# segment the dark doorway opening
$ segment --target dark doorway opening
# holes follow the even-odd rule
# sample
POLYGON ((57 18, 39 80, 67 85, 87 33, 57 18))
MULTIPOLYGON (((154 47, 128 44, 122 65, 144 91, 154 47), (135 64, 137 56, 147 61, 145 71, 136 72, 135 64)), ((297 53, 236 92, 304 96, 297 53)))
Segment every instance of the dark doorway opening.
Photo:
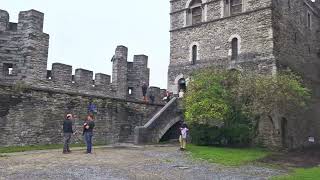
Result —
POLYGON ((187 89, 186 84, 186 80, 183 78, 181 78, 178 82, 178 92, 180 92, 181 88, 185 93, 186 91, 186 87, 187 89))
POLYGON ((129 124, 124 124, 126 125, 121 125, 120 128, 119 142, 125 142, 129 140, 128 138, 131 136, 132 132, 132 126, 129 124))
POLYGON ((160 142, 174 141, 178 141, 180 134, 180 129, 179 131, 180 125, 182 123, 178 122, 172 126, 163 136, 160 140, 160 142))

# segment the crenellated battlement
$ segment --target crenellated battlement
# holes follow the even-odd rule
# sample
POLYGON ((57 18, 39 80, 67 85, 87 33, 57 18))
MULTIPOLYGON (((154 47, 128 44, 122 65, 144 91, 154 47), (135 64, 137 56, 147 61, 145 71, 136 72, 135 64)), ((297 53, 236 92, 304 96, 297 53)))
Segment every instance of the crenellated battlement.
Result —
MULTIPOLYGON (((75 69, 75 73, 73 76, 73 69, 71 65, 59 63, 53 63, 51 70, 47 70, 47 63, 49 44, 49 35, 42 32, 43 28, 44 14, 35 10, 23 11, 19 13, 19 18, 18 23, 9 22, 9 12, 0 9, 0 83, 13 84, 19 82, 23 82, 29 86, 40 87, 48 90, 52 89, 75 93, 80 93, 88 95, 100 95, 108 97, 114 97, 123 99, 142 100, 142 86, 143 82, 149 83, 149 77, 150 71, 148 67, 148 56, 144 55, 134 55, 132 62, 128 62, 128 48, 122 45, 117 46, 112 61, 113 65, 112 76, 112 84, 111 81, 111 76, 106 74, 100 73, 93 74, 93 71, 79 68, 75 69)), ((149 91, 158 97, 161 91, 152 87, 149 91)), ((156 98, 156 102, 160 102, 160 98, 156 98)))
POLYGON ((25 11, 21 11, 19 14, 18 23, 10 22, 10 17, 8 12, 4 10, 0 10, 0 31, 18 31, 22 33, 39 32, 43 32, 44 14, 38 11, 32 9, 32 10, 25 11))
POLYGON ((0 31, 6 31, 8 29, 9 23, 9 13, 6 11, 0 9, 0 31))
POLYGON ((144 55, 134 55, 134 59, 133 60, 134 66, 144 67, 147 68, 148 64, 148 56, 144 55))
MULTIPOLYGON (((72 66, 64 64, 59 63, 55 63, 53 64, 52 65, 51 76, 51 80, 56 83, 63 84, 68 84, 72 83, 72 66)), ((50 78, 49 76, 48 79, 50 78)))
POLYGON ((19 13, 18 25, 18 29, 19 31, 32 32, 43 32, 43 26, 44 18, 44 14, 38 11, 32 9, 32 10, 27 11, 23 11, 19 13))

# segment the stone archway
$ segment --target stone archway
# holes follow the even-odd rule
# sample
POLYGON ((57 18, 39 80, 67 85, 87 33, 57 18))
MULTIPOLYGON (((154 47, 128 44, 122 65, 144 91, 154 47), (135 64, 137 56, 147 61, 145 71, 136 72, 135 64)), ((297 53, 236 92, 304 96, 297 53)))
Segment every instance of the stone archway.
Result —
POLYGON ((174 83, 170 85, 169 90, 174 94, 178 94, 179 92, 179 80, 185 78, 183 74, 178 74, 180 75, 176 76, 173 82, 174 83))
POLYGON ((180 134, 180 130, 181 124, 182 122, 179 121, 176 123, 168 129, 168 130, 162 137, 159 142, 175 141, 177 141, 179 138, 180 134))
POLYGON ((168 132, 170 128, 182 120, 181 117, 178 116, 178 117, 171 119, 167 124, 166 122, 166 126, 159 131, 157 136, 156 141, 157 143, 160 142, 160 141, 164 135, 168 132))

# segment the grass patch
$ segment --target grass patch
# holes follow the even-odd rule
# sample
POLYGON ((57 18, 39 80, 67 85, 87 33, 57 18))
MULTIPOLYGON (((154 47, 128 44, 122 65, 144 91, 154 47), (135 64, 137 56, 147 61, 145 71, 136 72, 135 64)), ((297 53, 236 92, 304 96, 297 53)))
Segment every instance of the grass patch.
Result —
MULTIPOLYGON (((16 146, 4 147, 0 147, 0 153, 7 153, 22 152, 38 150, 43 150, 58 149, 62 149, 63 147, 63 145, 59 144, 52 144, 48 145, 39 145, 21 146, 16 146)), ((73 144, 69 147, 83 147, 86 145, 82 144, 73 144)))
POLYGON ((249 163, 265 157, 271 153, 267 151, 262 149, 244 148, 228 148, 216 147, 202 146, 188 145, 187 149, 191 153, 192 157, 199 159, 207 160, 207 161, 212 163, 216 163, 228 166, 237 166, 249 163))
POLYGON ((315 180, 320 179, 320 167, 314 167, 316 168, 305 169, 301 168, 297 169, 295 169, 293 173, 289 175, 276 177, 272 178, 272 180, 315 180))

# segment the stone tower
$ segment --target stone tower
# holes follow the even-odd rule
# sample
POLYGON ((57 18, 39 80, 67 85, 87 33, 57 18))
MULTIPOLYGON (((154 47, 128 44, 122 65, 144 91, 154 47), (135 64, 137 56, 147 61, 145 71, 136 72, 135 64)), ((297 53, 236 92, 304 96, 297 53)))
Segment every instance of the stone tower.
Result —
POLYGON ((34 10, 24 11, 19 13, 19 18, 18 23, 9 22, 9 15, 6 11, 0 10, 0 42, 1 40, 0 49, 0 78, 10 81, 21 80, 27 83, 33 83, 40 80, 45 80, 47 75, 47 61, 48 55, 49 35, 44 33, 43 32, 43 26, 44 14, 34 10))
POLYGON ((128 93, 128 85, 127 80, 128 76, 127 65, 128 52, 128 48, 124 46, 117 46, 114 57, 112 59, 113 65, 112 78, 112 82, 113 86, 116 90, 116 96, 120 98, 126 98, 128 93))
POLYGON ((142 99, 142 92, 141 88, 144 81, 149 85, 149 80, 150 70, 148 67, 148 56, 144 55, 134 55, 132 62, 128 62, 128 51, 127 47, 123 46, 117 46, 114 57, 112 59, 113 65, 112 84, 117 96, 117 97, 125 99, 142 99))
POLYGON ((271 121, 262 121, 260 128, 262 140, 265 144, 292 148, 309 144, 306 137, 313 136, 320 140, 320 123, 311 117, 319 117, 320 113, 316 108, 320 101, 320 10, 320 0, 308 0, 192 0, 171 0, 170 54, 170 63, 168 73, 168 90, 176 94, 181 89, 185 89, 190 75, 193 71, 208 67, 245 70, 263 73, 275 73, 282 69, 289 68, 302 75, 305 83, 312 89, 314 103, 309 112, 302 112, 301 116, 276 118, 271 121), (302 130, 296 131, 299 126, 302 130))
POLYGON ((259 69, 267 71, 271 71, 275 65, 275 59, 273 53, 272 9, 272 0, 261 0, 258 2, 254 0, 175 0, 171 1, 171 11, 170 15, 171 19, 170 42, 170 62, 168 76, 168 89, 177 95, 180 86, 187 80, 189 75, 193 70, 209 66, 226 66, 230 68, 235 68, 235 66, 250 66, 250 68, 259 69))

